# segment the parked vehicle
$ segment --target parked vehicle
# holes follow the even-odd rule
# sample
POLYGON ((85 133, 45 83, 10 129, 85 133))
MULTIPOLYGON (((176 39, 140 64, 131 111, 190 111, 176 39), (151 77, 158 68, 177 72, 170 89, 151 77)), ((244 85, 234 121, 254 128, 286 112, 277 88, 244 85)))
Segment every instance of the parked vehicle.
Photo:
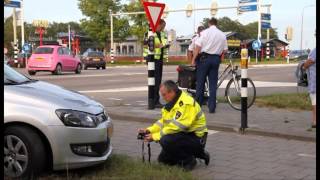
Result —
POLYGON ((97 69, 101 69, 99 68, 105 69, 106 67, 106 62, 104 57, 103 52, 89 51, 84 53, 81 58, 81 61, 85 70, 89 67, 93 67, 97 69))
POLYGON ((47 71, 52 72, 52 74, 58 75, 62 74, 63 71, 73 71, 77 74, 80 74, 82 69, 82 65, 80 59, 75 57, 68 48, 58 45, 47 45, 43 46, 40 46, 36 48, 36 49, 31 56, 28 61, 27 69, 29 74, 31 75, 35 75, 37 71, 47 71))
POLYGON ((292 60, 306 60, 308 57, 308 52, 305 50, 293 50, 289 52, 289 59, 292 60))
POLYGON ((4 67, 4 171, 5 177, 16 178, 24 178, 28 179, 47 170, 59 170, 86 167, 103 162, 109 157, 112 152, 112 147, 110 143, 113 130, 112 121, 101 104, 77 92, 67 90, 61 87, 41 81, 31 79, 19 73, 12 68, 5 64, 4 67))
POLYGON ((25 68, 26 66, 26 59, 30 58, 31 54, 30 53, 24 54, 26 53, 19 53, 18 56, 17 60, 11 59, 9 60, 8 64, 12 67, 21 68, 25 68))

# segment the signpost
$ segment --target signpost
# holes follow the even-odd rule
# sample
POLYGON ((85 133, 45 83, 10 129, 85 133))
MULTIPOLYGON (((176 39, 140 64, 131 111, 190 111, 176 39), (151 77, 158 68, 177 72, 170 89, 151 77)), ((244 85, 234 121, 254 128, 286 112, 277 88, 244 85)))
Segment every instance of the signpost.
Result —
POLYGON ((148 52, 148 56, 147 60, 148 66, 148 109, 154 109, 155 107, 155 103, 154 96, 155 98, 155 93, 159 93, 155 91, 155 80, 154 73, 155 69, 154 50, 154 33, 160 21, 160 19, 163 13, 164 7, 165 9, 165 4, 152 2, 143 2, 144 9, 148 20, 150 25, 148 35, 148 48, 149 46, 148 52))
POLYGON ((259 40, 255 40, 254 42, 253 40, 252 47, 256 52, 256 65, 258 62, 258 58, 257 60, 258 56, 258 50, 260 50, 261 46, 261 41, 259 40))
POLYGON ((257 5, 248 5, 244 6, 239 6, 239 11, 240 13, 244 12, 253 11, 257 11, 257 5))
POLYGON ((21 6, 21 2, 17 1, 9 1, 8 3, 4 3, 4 7, 5 7, 20 8, 21 6))

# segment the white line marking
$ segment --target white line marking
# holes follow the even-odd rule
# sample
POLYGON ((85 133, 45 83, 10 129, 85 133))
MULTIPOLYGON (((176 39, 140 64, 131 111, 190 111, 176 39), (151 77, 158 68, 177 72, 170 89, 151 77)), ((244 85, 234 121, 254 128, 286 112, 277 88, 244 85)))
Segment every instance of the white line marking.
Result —
POLYGON ((148 86, 142 86, 140 87, 121 88, 113 89, 95 90, 81 91, 78 92, 83 93, 106 93, 121 92, 133 92, 146 91, 148 90, 148 86))
POLYGON ((302 154, 298 154, 298 156, 307 157, 317 158, 316 157, 316 155, 306 154, 300 153, 302 154))
MULTIPOLYGON (((36 79, 62 79, 75 78, 79 78, 96 77, 111 77, 115 76, 118 77, 125 76, 142 75, 147 75, 147 72, 143 73, 127 73, 111 74, 100 74, 84 75, 69 75, 53 76, 43 76, 33 77, 36 79)), ((163 72, 163 74, 171 74, 176 73, 178 72, 163 72)))
POLYGON ((218 131, 212 130, 208 130, 208 135, 210 135, 220 132, 218 131))
MULTIPOLYGON (((148 86, 139 86, 137 87, 120 88, 110 89, 91 90, 78 91, 81 93, 105 93, 124 92, 139 92, 148 91, 148 86)), ((254 81, 256 88, 265 87, 295 87, 297 86, 296 83, 286 82, 274 82, 258 81, 254 81)), ((220 88, 225 88, 228 82, 228 80, 226 80, 221 84, 220 88)), ((251 88, 249 87, 248 87, 249 89, 251 88)))
POLYGON ((114 100, 121 101, 123 99, 113 98, 107 98, 110 100, 114 100))

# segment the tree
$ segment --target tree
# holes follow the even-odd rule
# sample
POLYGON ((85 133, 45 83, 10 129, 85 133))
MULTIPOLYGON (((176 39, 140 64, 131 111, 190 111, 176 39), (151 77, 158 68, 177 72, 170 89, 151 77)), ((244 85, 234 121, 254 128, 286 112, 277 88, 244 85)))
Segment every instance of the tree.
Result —
MULTIPOLYGON (((129 16, 129 22, 133 24, 130 29, 130 34, 134 35, 138 37, 138 40, 142 41, 144 36, 144 33, 147 32, 148 28, 148 21, 145 14, 139 14, 137 15, 133 15, 129 16)), ((125 7, 123 8, 125 12, 137 12, 144 11, 143 5, 142 5, 140 1, 132 1, 128 4, 123 6, 125 7)))
MULTIPOLYGON (((110 38, 110 9, 113 13, 122 11, 122 7, 119 0, 79 0, 79 8, 82 12, 87 18, 81 20, 81 26, 88 35, 94 40, 98 41, 102 45, 100 46, 110 47, 108 42, 110 38)), ((128 36, 129 28, 129 23, 127 18, 115 17, 113 19, 114 29, 113 27, 114 33, 114 38, 122 40, 128 36)))

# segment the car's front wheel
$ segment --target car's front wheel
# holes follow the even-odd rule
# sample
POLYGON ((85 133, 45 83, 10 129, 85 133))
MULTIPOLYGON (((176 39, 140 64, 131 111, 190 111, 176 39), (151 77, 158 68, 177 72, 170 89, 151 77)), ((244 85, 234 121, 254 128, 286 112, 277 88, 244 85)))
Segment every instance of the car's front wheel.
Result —
POLYGON ((4 132, 4 173, 7 177, 23 179, 28 179, 33 176, 33 177, 39 174, 43 171, 46 166, 46 159, 45 148, 43 143, 39 135, 35 131, 28 127, 22 126, 13 126, 11 127, 7 127, 4 132))
POLYGON ((36 71, 28 71, 29 75, 35 75, 36 73, 36 71))

